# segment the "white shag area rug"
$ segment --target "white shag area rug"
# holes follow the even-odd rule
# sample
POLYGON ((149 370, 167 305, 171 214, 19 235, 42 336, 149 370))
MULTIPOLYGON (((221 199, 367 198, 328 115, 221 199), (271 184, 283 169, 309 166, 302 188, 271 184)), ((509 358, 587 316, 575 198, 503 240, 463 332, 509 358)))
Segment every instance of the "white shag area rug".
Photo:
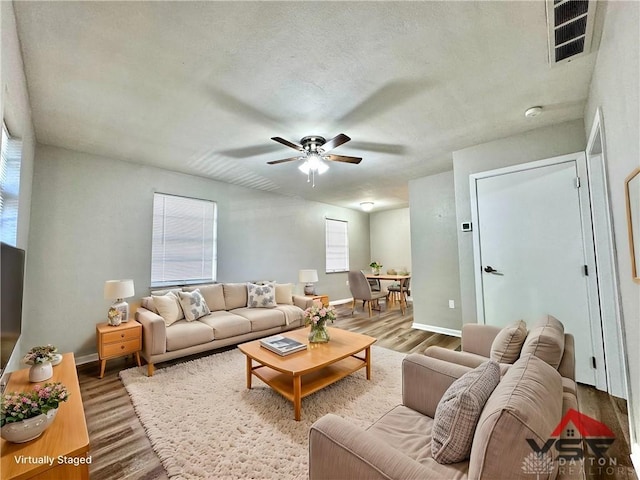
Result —
POLYGON ((364 428, 401 402, 401 362, 406 355, 380 347, 372 346, 372 379, 367 381, 363 369, 302 400, 302 420, 296 423, 293 418, 293 405, 254 376, 252 390, 246 389, 245 356, 236 349, 157 370, 152 378, 145 375, 146 367, 123 370, 120 375, 155 451, 172 479, 305 479, 308 471, 308 433, 313 422, 330 412, 350 419, 364 428))

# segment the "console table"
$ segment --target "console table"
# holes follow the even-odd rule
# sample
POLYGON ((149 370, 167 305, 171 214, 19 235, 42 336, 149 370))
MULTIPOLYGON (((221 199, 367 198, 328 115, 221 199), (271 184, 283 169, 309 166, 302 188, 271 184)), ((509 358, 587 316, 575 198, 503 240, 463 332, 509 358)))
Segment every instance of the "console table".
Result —
MULTIPOLYGON (((68 388, 69 400, 61 404, 55 419, 49 428, 37 439, 21 444, 10 443, 2 439, 0 444, 2 480, 35 479, 41 480, 68 479, 89 480, 88 462, 92 461, 89 455, 89 439, 73 352, 63 355, 62 362, 53 368, 54 373, 52 378, 42 383, 61 382, 68 388), (54 464, 19 463, 15 458, 29 458, 39 459, 50 458, 54 464)), ((28 382, 28 368, 11 373, 5 392, 15 392, 32 390, 36 383, 28 382)))

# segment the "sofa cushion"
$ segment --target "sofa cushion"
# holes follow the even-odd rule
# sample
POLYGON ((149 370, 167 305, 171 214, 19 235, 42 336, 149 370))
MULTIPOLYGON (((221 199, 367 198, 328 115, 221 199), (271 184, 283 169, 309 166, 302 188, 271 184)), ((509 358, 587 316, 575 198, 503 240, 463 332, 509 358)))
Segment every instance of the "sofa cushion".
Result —
POLYGON ((276 303, 279 305, 293 305, 293 284, 288 283, 286 284, 275 284, 275 291, 276 303))
POLYGON ((159 315, 164 319, 166 326, 170 326, 175 322, 184 318, 184 314, 177 295, 174 292, 170 291, 163 295, 152 295, 154 305, 157 310, 159 315))
POLYGON ((204 285, 187 287, 183 287, 183 291, 189 292, 198 289, 204 298, 210 311, 226 310, 226 306, 224 297, 223 284, 208 284, 204 285))
POLYGON ((152 296, 147 296, 149 297, 143 297, 141 300, 141 307, 142 307, 156 314, 158 314, 158 310, 156 308, 152 296))
POLYGON ((469 458, 476 426, 485 403, 500 380, 500 368, 497 362, 490 360, 455 380, 443 395, 436 409, 434 419, 431 448, 433 457, 438 463, 447 464, 460 462, 469 458))
POLYGON ((166 337, 167 351, 173 351, 209 342, 214 339, 213 329, 209 326, 199 321, 188 322, 185 320, 180 320, 171 325, 171 327, 166 329, 166 337))
POLYGON ((253 332, 266 330, 272 328, 284 326, 286 322, 284 313, 280 310, 276 308, 273 309, 251 308, 246 307, 244 308, 233 309, 232 313, 239 315, 249 320, 251 324, 251 331, 253 332))
POLYGON ((540 320, 539 319, 533 327, 539 327, 546 326, 550 327, 555 328, 564 333, 564 325, 558 319, 551 315, 546 314, 540 320))
POLYGON ((503 328, 494 339, 491 346, 490 358, 496 362, 503 363, 512 364, 519 358, 522 346, 527 336, 527 329, 524 320, 518 320, 518 321, 503 328))
POLYGON ((521 351, 521 356, 532 354, 540 358, 553 367, 557 369, 561 362, 564 350, 564 330, 560 323, 551 316, 548 316, 539 326, 535 326, 529 333, 525 341, 521 351))
POLYGON ((247 307, 252 308, 274 308, 276 304, 275 286, 271 283, 268 283, 261 285, 251 283, 247 283, 247 307))
POLYGON ((192 321, 210 313, 209 308, 199 289, 196 289, 191 292, 178 292, 181 306, 183 310, 186 321, 192 321))
POLYGON ((210 326, 213 330, 214 334, 214 339, 222 339, 242 335, 251 332, 251 323, 248 319, 230 312, 224 311, 216 311, 198 319, 198 321, 210 326))
MULTIPOLYGON (((563 398, 561 377, 555 369, 534 355, 529 354, 522 357, 511 366, 489 398, 478 422, 471 452, 469 471, 469 478, 504 478, 504 472, 523 472, 521 477, 515 475, 510 478, 530 478, 532 474, 525 474, 522 469, 523 462, 534 453, 527 439, 532 439, 540 446, 546 442, 561 419, 563 398)), ((541 473, 539 479, 554 478, 553 474, 541 473)), ((557 454, 553 446, 549 454, 551 458, 555 458, 557 454)))
POLYGON ((228 310, 245 307, 247 306, 247 288, 245 283, 224 283, 223 286, 224 296, 226 308, 228 310))

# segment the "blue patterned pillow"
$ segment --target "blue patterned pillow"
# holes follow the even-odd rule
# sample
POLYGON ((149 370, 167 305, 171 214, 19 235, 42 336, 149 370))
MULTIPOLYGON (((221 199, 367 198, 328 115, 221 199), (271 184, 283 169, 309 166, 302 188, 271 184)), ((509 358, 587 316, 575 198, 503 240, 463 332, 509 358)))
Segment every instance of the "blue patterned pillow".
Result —
POLYGON ((273 283, 269 283, 261 285, 251 283, 247 283, 247 290, 248 298, 247 307, 252 308, 272 308, 276 307, 275 286, 273 283))
POLYGON ((197 289, 191 292, 179 292, 179 297, 181 306, 187 321, 192 321, 209 314, 210 310, 199 289, 197 289))

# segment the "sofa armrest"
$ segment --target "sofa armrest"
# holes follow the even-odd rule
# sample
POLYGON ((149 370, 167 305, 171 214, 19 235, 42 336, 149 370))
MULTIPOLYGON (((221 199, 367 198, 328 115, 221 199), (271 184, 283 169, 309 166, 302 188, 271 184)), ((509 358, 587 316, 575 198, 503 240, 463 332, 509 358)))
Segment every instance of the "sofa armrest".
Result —
POLYGON ((575 341, 572 334, 564 333, 564 349, 562 358, 558 367, 558 370, 562 377, 565 377, 575 381, 575 341))
POLYGON ((436 478, 433 472, 376 437, 347 420, 332 414, 327 414, 312 424, 309 435, 309 480, 334 479, 365 480, 411 479, 422 480, 436 478))
POLYGON ((313 305, 313 299, 314 298, 301 295, 293 295, 293 303, 297 306, 304 310, 305 310, 313 305))
POLYGON ((462 351, 479 355, 488 358, 490 358, 491 346, 495 338, 502 329, 500 327, 483 324, 470 324, 464 324, 462 328, 462 351))
POLYGON ((403 405, 427 416, 433 418, 438 404, 442 396, 451 384, 465 373, 472 370, 471 368, 420 354, 415 353, 409 355, 403 360, 402 369, 402 385, 403 405))
POLYGON ((457 351, 437 346, 431 346, 425 350, 424 355, 454 363, 472 368, 476 368, 489 358, 472 353, 461 351, 457 351))
POLYGON ((136 320, 142 325, 143 335, 143 356, 148 360, 151 355, 154 355, 166 353, 166 326, 163 318, 147 309, 141 307, 136 310, 136 320))

